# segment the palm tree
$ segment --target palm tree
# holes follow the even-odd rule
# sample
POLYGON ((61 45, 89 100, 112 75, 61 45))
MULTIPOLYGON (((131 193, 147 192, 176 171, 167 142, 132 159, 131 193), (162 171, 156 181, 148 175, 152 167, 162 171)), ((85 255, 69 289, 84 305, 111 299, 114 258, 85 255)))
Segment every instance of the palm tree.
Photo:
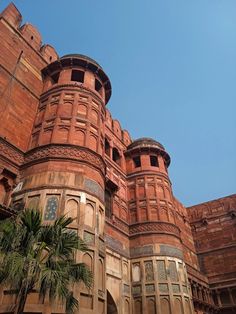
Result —
POLYGON ((56 298, 65 303, 65 310, 68 314, 73 313, 78 306, 78 301, 74 296, 72 290, 73 285, 82 281, 88 289, 92 284, 92 273, 84 263, 76 263, 76 253, 79 251, 87 251, 86 245, 76 232, 68 228, 73 219, 65 216, 60 217, 52 224, 43 224, 41 215, 37 210, 27 209, 13 218, 9 218, 0 223, 0 283, 12 290, 16 295, 16 304, 14 310, 14 314, 19 314, 23 313, 28 294, 34 290, 38 292, 42 301, 47 295, 51 304, 56 298))

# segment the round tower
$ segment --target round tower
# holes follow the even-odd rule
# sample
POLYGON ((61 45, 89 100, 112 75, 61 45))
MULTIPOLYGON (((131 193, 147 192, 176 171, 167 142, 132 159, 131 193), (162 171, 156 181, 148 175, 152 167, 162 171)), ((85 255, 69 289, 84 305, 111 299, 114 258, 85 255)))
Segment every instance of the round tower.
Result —
MULTIPOLYGON (((99 308, 101 313, 105 310, 106 295, 105 290, 105 260, 104 227, 105 216, 104 201, 105 170, 104 153, 104 146, 105 138, 104 134, 105 106, 111 95, 111 85, 107 76, 99 64, 90 58, 82 55, 74 54, 67 55, 52 63, 42 70, 44 84, 28 150, 26 154, 22 172, 22 187, 14 196, 14 203, 24 202, 25 207, 38 208, 42 211, 44 221, 50 223, 63 213, 76 219, 71 225, 89 245, 89 252, 77 257, 90 267, 94 275, 94 283, 92 291, 87 291, 83 286, 76 296, 80 300, 80 313, 95 313, 99 308)), ((58 312, 55 308, 50 312, 58 312)))
POLYGON ((134 141, 127 147, 126 156, 128 187, 128 199, 130 218, 130 249, 133 297, 133 304, 135 313, 163 313, 168 314, 177 313, 192 314, 192 308, 190 296, 190 291, 188 286, 186 268, 183 259, 183 249, 180 234, 181 231, 176 224, 176 215, 170 179, 168 175, 168 167, 170 163, 170 158, 164 147, 158 142, 150 138, 141 138, 134 141))
POLYGON ((30 148, 45 145, 51 143, 59 143, 83 146, 92 150, 100 155, 103 155, 104 145, 104 130, 105 106, 111 95, 111 85, 108 78, 100 66, 92 59, 82 55, 75 54, 73 55, 67 55, 56 61, 50 64, 42 71, 44 79, 44 87, 40 102, 39 109, 34 126, 30 148))

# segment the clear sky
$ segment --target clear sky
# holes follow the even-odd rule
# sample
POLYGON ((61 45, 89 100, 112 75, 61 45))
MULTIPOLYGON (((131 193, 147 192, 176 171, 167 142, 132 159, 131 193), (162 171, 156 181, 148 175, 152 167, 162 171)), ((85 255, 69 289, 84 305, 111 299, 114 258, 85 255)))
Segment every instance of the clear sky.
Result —
MULTIPOLYGON (((88 55, 100 63, 111 80, 113 91, 108 107, 112 113, 113 117, 118 119, 123 127, 129 131, 133 139, 145 136, 152 137, 164 144, 172 159, 169 171, 175 196, 185 205, 191 205, 236 193, 236 0, 230 0, 66 0, 15 0, 15 4, 21 12, 25 22, 29 22, 38 27, 43 37, 43 42, 53 45, 60 56, 70 53, 80 53, 88 55)), ((1 0, 0 5, 1 10, 11 1, 1 0)))

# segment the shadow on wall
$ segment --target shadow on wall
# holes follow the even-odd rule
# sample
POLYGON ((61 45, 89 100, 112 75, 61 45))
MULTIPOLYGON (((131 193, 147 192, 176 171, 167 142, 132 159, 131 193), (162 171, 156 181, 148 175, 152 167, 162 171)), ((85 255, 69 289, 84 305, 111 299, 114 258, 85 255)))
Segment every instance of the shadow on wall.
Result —
POLYGON ((118 314, 117 307, 113 298, 109 292, 108 290, 107 293, 107 314, 118 314))

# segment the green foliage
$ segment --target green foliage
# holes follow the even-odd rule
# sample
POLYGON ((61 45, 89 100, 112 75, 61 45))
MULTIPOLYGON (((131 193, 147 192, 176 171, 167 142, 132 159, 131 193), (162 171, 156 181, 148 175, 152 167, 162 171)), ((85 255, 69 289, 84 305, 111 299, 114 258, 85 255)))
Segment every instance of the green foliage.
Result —
POLYGON ((41 214, 36 210, 27 209, 19 214, 17 217, 7 219, 0 223, 0 283, 6 286, 17 293, 17 303, 15 313, 22 313, 23 311, 27 296, 33 289, 39 292, 40 298, 44 299, 47 294, 52 304, 57 297, 60 301, 64 301, 66 306, 66 313, 71 314, 78 306, 78 301, 73 295, 72 289, 73 285, 82 281, 88 289, 92 284, 92 273, 84 263, 76 263, 75 255, 79 251, 87 251, 86 245, 76 232, 68 228, 73 219, 65 216, 60 217, 52 224, 43 224, 41 214))

